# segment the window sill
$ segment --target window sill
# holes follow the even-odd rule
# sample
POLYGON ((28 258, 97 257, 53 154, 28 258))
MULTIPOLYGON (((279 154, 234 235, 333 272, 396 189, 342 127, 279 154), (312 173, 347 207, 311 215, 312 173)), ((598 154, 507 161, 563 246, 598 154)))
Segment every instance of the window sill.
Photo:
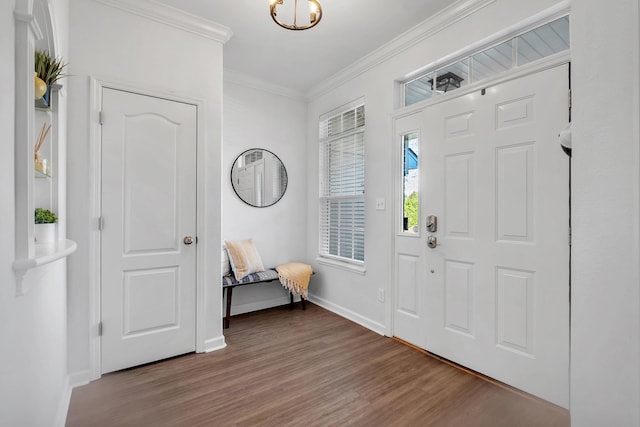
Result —
POLYGON ((337 268, 354 273, 362 275, 366 275, 366 268, 364 265, 360 265, 354 264, 320 256, 315 259, 320 264, 326 265, 328 266, 337 268))

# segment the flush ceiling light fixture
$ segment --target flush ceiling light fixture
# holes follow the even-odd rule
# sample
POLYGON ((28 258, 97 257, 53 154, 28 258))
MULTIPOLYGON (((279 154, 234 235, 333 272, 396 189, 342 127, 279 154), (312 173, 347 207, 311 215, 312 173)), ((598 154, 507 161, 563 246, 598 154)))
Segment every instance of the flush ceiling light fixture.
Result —
MULTIPOLYGON (((270 13, 272 18, 279 26, 291 30, 303 30, 311 28, 318 24, 322 16, 322 9, 320 3, 316 0, 306 0, 309 4, 309 23, 305 25, 297 25, 297 12, 298 0, 293 0, 293 24, 288 24, 277 18, 276 7, 283 4, 285 0, 270 0, 270 13)), ((292 0, 287 0, 290 5, 292 0)))

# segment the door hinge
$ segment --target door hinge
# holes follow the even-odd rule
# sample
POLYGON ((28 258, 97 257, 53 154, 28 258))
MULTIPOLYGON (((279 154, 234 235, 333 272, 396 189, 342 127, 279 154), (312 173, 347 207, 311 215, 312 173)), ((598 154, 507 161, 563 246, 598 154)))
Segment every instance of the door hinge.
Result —
POLYGON ((104 218, 101 216, 97 218, 97 229, 101 231, 103 230, 104 226, 104 218))
POLYGON ((103 113, 101 110, 99 113, 99 124, 102 125, 103 125, 103 113))
POLYGON ((99 322, 98 327, 98 336, 102 336, 103 334, 103 323, 101 322, 99 322))

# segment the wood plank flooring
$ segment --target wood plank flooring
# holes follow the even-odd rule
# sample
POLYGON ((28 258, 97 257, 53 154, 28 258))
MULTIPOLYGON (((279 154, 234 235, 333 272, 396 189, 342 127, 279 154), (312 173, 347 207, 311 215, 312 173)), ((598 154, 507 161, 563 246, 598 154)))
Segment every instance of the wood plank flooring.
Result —
POLYGON ((569 426, 568 412, 551 404, 519 395, 448 365, 392 339, 381 336, 310 303, 305 311, 280 307, 232 317, 230 329, 225 330, 227 348, 207 354, 191 354, 139 367, 105 375, 99 380, 73 390, 67 421, 67 427, 136 426, 305 426, 485 426, 490 427, 569 426))

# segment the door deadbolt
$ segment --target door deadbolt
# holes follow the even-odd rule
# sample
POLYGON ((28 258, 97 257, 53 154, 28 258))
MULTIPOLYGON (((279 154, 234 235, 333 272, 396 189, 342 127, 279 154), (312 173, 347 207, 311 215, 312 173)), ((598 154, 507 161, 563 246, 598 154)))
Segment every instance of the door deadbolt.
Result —
POLYGON ((432 232, 432 233, 437 231, 437 217, 434 215, 431 215, 427 216, 426 224, 426 228, 428 232, 432 232))
POLYGON ((193 242, 193 238, 190 236, 186 236, 183 241, 185 245, 191 245, 193 242))
POLYGON ((427 237, 427 245, 428 247, 433 249, 434 248, 438 245, 436 236, 431 235, 427 237))

